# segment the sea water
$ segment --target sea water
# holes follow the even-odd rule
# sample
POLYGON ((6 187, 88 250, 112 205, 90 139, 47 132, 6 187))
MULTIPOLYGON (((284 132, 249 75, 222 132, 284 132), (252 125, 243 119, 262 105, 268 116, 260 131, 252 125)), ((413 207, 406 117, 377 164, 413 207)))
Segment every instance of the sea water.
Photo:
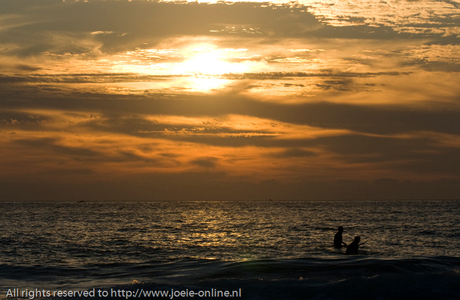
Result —
POLYGON ((144 298, 225 298, 229 297, 245 299, 460 299, 460 200, 424 200, 350 201, 231 201, 115 203, 0 203, 0 298, 22 299, 42 298, 119 299, 144 298), (332 244, 338 226, 344 226, 343 242, 350 243, 358 234, 363 242, 357 255, 344 255, 345 249, 333 249, 332 244), (161 291, 168 294, 149 294, 161 291), (81 295, 83 291, 94 294, 81 295))

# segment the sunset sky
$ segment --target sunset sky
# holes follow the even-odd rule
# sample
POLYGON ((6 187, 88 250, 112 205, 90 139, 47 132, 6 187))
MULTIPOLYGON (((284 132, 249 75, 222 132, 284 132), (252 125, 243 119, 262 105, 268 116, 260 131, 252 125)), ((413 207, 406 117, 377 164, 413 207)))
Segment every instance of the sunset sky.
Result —
POLYGON ((432 1, 369 0, 242 2, 115 0, 0 0, 0 181, 1 201, 72 200, 201 200, 400 198, 460 198, 460 0, 432 1))

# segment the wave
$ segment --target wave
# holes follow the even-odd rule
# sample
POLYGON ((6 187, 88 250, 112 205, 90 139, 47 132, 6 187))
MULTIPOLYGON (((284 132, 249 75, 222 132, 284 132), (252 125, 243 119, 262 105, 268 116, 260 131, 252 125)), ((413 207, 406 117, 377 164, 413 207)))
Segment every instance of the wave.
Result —
MULTIPOLYGON (((204 260, 188 259, 157 262, 131 263, 92 264, 77 268, 63 265, 45 266, 26 266, 0 265, 0 282, 8 281, 11 287, 37 288, 41 289, 45 288, 54 289, 59 288, 88 289, 92 288, 138 290, 212 290, 241 290, 242 299, 430 299, 460 299, 460 257, 392 258, 379 259, 374 257, 356 256, 351 257, 331 259, 327 258, 265 259, 238 261, 204 260)), ((10 288, 2 284, 2 288, 10 288)))

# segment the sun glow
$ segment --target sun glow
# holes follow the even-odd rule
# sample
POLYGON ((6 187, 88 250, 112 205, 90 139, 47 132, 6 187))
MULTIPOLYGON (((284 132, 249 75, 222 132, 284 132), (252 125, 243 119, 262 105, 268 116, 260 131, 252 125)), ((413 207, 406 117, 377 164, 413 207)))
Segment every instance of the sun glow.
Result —
POLYGON ((178 64, 176 70, 179 74, 202 75, 219 75, 229 73, 240 73, 244 72, 246 68, 241 63, 232 63, 225 60, 231 58, 228 54, 229 50, 227 49, 224 50, 206 49, 197 48, 199 49, 192 49, 190 57, 183 62, 178 64))
POLYGON ((214 45, 206 43, 198 43, 194 44, 190 44, 186 47, 157 49, 138 49, 131 51, 119 56, 113 63, 113 67, 112 71, 119 73, 127 73, 136 74, 144 76, 166 76, 161 82, 150 82, 142 85, 144 89, 149 89, 149 86, 161 86, 165 88, 179 89, 182 91, 191 91, 206 92, 225 88, 231 80, 220 78, 226 74, 239 74, 247 72, 254 68, 254 63, 247 60, 247 49, 220 48, 214 45))
POLYGON ((212 46, 204 45, 206 46, 199 46, 187 49, 184 52, 184 61, 176 64, 173 70, 174 74, 187 75, 192 77, 188 80, 191 90, 204 92, 224 88, 229 81, 222 79, 216 77, 220 75, 232 73, 242 73, 248 70, 248 66, 242 63, 229 62, 228 60, 237 58, 235 54, 247 50, 245 49, 216 49, 212 46))
POLYGON ((205 92, 219 89, 224 88, 229 81, 229 80, 214 78, 201 78, 197 77, 190 80, 191 90, 194 91, 201 92, 205 92))

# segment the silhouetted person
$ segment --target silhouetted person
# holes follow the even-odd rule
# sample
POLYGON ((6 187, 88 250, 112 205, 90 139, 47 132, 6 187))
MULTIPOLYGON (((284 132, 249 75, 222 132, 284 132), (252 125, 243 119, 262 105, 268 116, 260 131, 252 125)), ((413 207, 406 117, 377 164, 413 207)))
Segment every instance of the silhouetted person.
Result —
POLYGON ((360 238, 359 236, 356 236, 353 242, 349 244, 348 248, 347 246, 346 254, 358 254, 358 250, 359 246, 360 238))
POLYGON ((347 246, 346 243, 344 243, 342 239, 343 227, 341 226, 338 227, 338 232, 335 234, 334 239, 334 247, 337 248, 341 248, 343 243, 344 246, 347 246))

